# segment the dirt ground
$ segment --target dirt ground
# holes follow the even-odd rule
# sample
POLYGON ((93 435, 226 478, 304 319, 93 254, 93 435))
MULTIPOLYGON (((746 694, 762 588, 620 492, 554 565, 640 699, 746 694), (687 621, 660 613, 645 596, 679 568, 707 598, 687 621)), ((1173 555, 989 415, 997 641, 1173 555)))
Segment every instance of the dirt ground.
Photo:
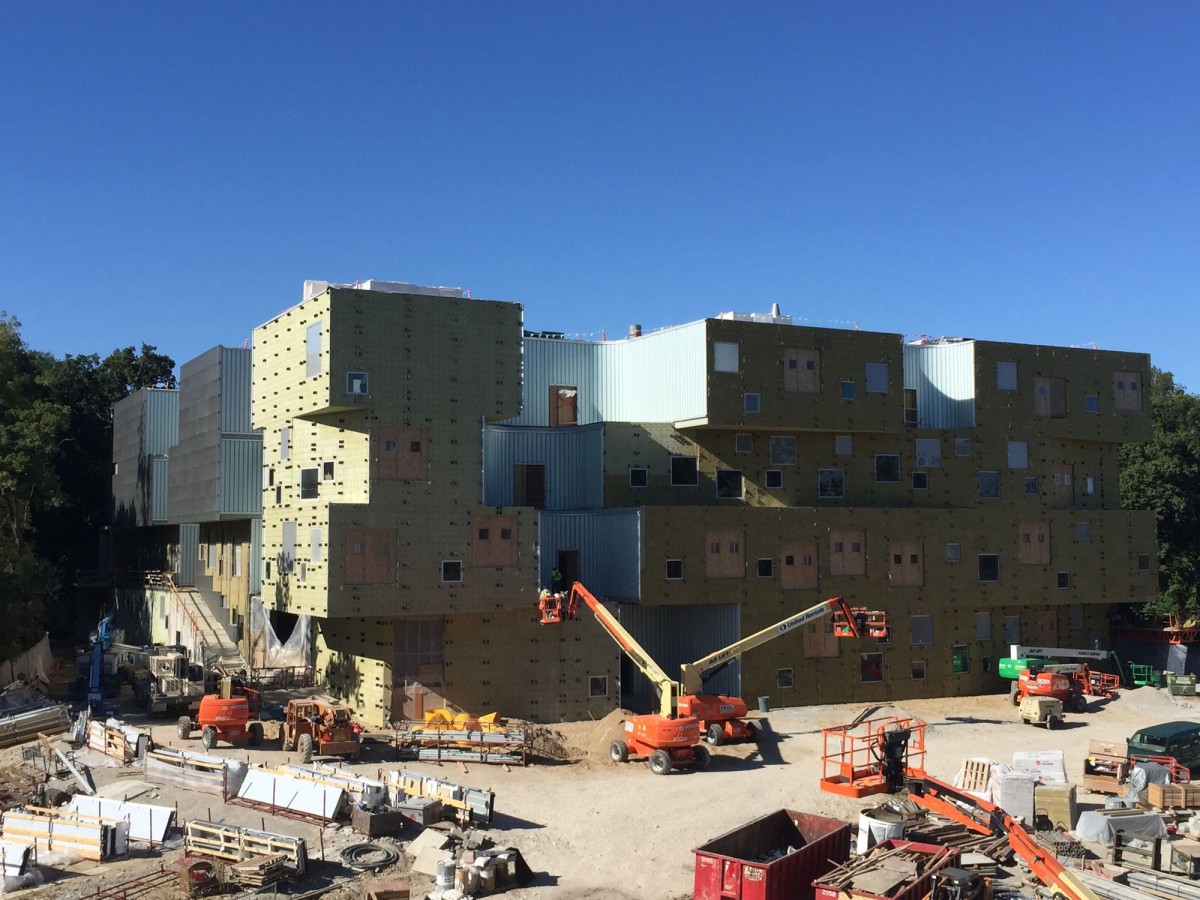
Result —
MULTIPOLYGON (((534 727, 538 756, 528 767, 468 766, 394 762, 393 750, 383 742, 367 744, 357 770, 371 774, 402 767, 495 792, 496 818, 483 833, 497 847, 517 847, 537 875, 533 884, 496 895, 514 899, 598 900, 602 898, 681 900, 692 895, 694 863, 692 849, 761 815, 783 808, 856 821, 861 810, 877 804, 880 798, 847 799, 821 791, 821 728, 848 723, 865 710, 860 705, 783 708, 757 717, 763 734, 757 744, 716 747, 708 770, 654 776, 644 763, 615 764, 608 759, 608 744, 622 732, 620 710, 600 721, 534 727)), ((883 708, 878 714, 914 716, 926 721, 927 772, 949 781, 966 758, 985 758, 1009 764, 1015 751, 1059 749, 1065 752, 1068 778, 1078 782, 1090 739, 1121 742, 1139 727, 1177 719, 1200 721, 1200 703, 1148 687, 1125 691, 1113 701, 1094 701, 1086 714, 1068 715, 1066 727, 1053 731, 1023 725, 1004 695, 904 702, 903 708, 883 708)), ((327 829, 221 803, 214 797, 142 784, 138 770, 96 767, 93 775, 102 792, 140 802, 178 804, 180 819, 209 818, 306 837, 310 856, 330 862, 315 865, 313 877, 292 891, 299 894, 355 874, 336 863, 341 848, 365 840, 345 826, 327 829)), ((108 863, 65 863, 46 867, 47 884, 20 892, 24 896, 67 900, 88 896, 100 884, 111 885, 179 856, 179 849, 108 863)), ((273 765, 296 757, 269 741, 266 750, 218 748, 216 752, 273 765)), ((153 727, 154 739, 164 745, 200 750, 198 741, 181 742, 170 724, 153 727)), ((0 751, 0 769, 20 766, 19 747, 0 751)), ((361 882, 349 882, 328 898, 361 898, 361 882)), ((413 874, 414 899, 433 888, 433 879, 413 874)), ((1103 805, 1104 796, 1080 793, 1083 809, 1103 805)), ((403 843, 416 835, 415 827, 397 838, 403 843)), ((385 875, 403 873, 405 863, 385 875)))

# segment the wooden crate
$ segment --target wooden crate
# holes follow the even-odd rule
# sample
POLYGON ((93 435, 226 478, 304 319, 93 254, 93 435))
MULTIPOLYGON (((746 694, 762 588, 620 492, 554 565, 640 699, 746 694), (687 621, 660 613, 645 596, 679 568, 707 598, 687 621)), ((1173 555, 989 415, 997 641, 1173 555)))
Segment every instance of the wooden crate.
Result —
POLYGON ((1153 807, 1160 809, 1189 809, 1200 808, 1200 785, 1186 784, 1150 784, 1147 788, 1147 802, 1153 807))

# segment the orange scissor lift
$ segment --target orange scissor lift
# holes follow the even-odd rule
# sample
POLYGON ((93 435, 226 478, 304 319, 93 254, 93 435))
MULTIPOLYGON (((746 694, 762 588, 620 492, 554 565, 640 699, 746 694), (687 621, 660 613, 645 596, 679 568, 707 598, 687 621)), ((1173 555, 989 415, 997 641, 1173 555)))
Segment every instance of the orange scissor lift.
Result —
POLYGON ((821 789, 842 796, 859 798, 879 793, 893 792, 903 786, 904 777, 924 776, 926 723, 920 719, 884 716, 879 718, 862 719, 846 725, 822 729, 823 744, 821 789))

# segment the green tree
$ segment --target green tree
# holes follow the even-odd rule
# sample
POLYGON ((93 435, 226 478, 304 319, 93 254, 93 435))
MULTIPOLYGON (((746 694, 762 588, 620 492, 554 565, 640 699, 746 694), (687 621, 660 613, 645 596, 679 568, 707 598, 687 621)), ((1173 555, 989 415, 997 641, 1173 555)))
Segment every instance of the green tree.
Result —
MULTIPOLYGON (((67 630, 76 623, 75 605, 67 586, 76 569, 94 566, 100 526, 109 523, 113 404, 141 387, 175 387, 174 362, 148 345, 118 349, 102 360, 97 355, 57 357, 29 349, 22 340, 17 320, 0 311, 0 610, 7 627, 0 630, 0 660, 9 657, 38 636, 47 617, 67 630)), ((78 610, 87 619, 99 610, 78 610)))
POLYGON ((1150 398, 1153 420, 1153 436, 1150 442, 1124 445, 1121 449, 1121 495, 1124 508, 1154 510, 1157 517, 1159 552, 1159 599, 1146 611, 1157 614, 1179 611, 1190 615, 1200 615, 1200 398, 1176 384, 1171 373, 1152 369, 1150 384, 1150 398))

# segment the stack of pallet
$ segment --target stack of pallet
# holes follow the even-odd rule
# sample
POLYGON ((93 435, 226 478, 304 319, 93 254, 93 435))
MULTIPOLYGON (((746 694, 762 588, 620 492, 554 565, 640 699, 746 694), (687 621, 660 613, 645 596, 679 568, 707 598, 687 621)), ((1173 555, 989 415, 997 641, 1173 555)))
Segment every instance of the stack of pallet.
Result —
POLYGON ((1186 784, 1148 784, 1147 789, 1147 801, 1150 806, 1158 810, 1177 809, 1195 809, 1200 808, 1200 784, 1184 783, 1186 784))
POLYGON ((261 855, 230 865, 229 870, 232 879, 244 887, 257 890, 277 883, 285 879, 290 871, 283 856, 279 855, 261 855))

